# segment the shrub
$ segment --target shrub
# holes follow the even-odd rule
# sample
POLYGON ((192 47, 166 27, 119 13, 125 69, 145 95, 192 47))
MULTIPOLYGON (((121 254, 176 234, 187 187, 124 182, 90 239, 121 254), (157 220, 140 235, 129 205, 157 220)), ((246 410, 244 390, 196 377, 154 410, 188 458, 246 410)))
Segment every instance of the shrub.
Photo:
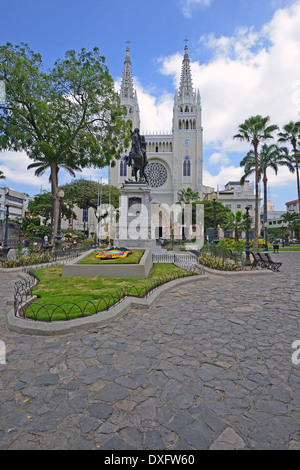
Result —
POLYGON ((51 258, 51 253, 47 252, 45 253, 38 254, 20 255, 13 259, 8 259, 2 262, 1 266, 5 268, 11 268, 15 267, 32 265, 45 263, 50 262, 51 258))
POLYGON ((199 259, 200 263, 207 267, 214 269, 221 270, 230 271, 234 271, 239 269, 239 266, 231 261, 230 259, 223 258, 215 256, 207 252, 200 255, 199 259))

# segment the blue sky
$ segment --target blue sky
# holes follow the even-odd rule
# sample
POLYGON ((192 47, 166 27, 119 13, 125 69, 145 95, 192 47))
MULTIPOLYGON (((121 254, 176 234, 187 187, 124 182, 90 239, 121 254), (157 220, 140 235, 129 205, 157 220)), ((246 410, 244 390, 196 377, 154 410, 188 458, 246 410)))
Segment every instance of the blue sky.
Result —
MULTIPOLYGON (((171 131, 174 93, 180 74, 185 38, 189 39, 188 46, 192 69, 194 87, 200 90, 202 101, 204 137, 204 184, 222 189, 228 181, 239 179, 243 172, 238 164, 249 148, 231 139, 240 123, 253 114, 269 115, 272 122, 280 127, 291 120, 300 120, 300 0, 153 0, 149 1, 125 0, 87 0, 83 2, 76 0, 53 0, 49 2, 38 0, 0 0, 0 15, 1 19, 0 44, 26 42, 34 50, 41 53, 46 67, 51 67, 57 58, 61 58, 68 49, 92 48, 97 45, 105 57, 110 72, 118 87, 123 68, 127 40, 131 41, 130 50, 134 79, 140 106, 142 131, 171 131)), ((48 174, 38 179, 26 168, 30 162, 26 155, 3 151, 0 155, 0 168, 7 176, 5 185, 32 195, 39 192, 41 188, 49 190, 48 174)), ((269 199, 275 206, 275 210, 285 210, 285 202, 297 199, 296 177, 282 168, 277 176, 269 173, 269 199)), ((82 173, 83 177, 98 179, 107 175, 106 169, 99 171, 86 170, 82 173)), ((62 173, 59 178, 61 183, 68 182, 68 177, 62 173)))

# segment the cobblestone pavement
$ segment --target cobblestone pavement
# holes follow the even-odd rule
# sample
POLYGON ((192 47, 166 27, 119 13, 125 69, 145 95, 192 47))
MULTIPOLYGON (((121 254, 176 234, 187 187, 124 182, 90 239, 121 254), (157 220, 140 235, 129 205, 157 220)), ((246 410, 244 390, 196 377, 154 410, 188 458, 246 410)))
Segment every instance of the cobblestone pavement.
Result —
POLYGON ((283 262, 281 271, 270 276, 242 277, 211 276, 205 281, 196 281, 162 295, 149 310, 132 310, 121 319, 106 327, 63 336, 48 337, 20 335, 6 330, 6 312, 12 307, 5 302, 12 297, 15 274, 1 274, 0 338, 6 344, 6 364, 0 364, 0 449, 99 449, 114 450, 131 449, 144 450, 243 449, 300 449, 300 366, 292 363, 292 342, 300 339, 300 253, 289 252, 271 256, 283 262))

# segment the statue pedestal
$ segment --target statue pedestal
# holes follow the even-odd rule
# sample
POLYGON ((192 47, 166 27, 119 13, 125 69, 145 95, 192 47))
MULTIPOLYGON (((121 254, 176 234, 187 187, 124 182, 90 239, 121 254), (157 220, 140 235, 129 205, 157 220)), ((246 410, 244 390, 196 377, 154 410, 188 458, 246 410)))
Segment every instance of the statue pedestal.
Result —
POLYGON ((151 190, 147 183, 131 182, 125 182, 123 187, 120 190, 120 217, 117 226, 117 236, 114 242, 115 246, 133 248, 154 248, 156 244, 154 234, 152 236, 151 223, 151 190))

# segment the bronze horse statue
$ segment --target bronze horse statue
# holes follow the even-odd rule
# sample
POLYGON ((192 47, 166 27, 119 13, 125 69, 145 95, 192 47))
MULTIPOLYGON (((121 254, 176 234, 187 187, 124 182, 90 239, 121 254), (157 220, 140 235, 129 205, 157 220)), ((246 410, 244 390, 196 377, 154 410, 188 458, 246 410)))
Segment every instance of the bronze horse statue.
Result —
POLYGON ((145 137, 139 135, 139 129, 135 128, 133 132, 131 132, 132 147, 128 157, 125 158, 127 165, 132 167, 132 175, 135 180, 140 182, 144 182, 144 181, 148 182, 146 172, 145 174, 145 169, 148 163, 146 152, 146 144, 145 137), (138 171, 139 173, 139 180, 138 177, 138 171))

